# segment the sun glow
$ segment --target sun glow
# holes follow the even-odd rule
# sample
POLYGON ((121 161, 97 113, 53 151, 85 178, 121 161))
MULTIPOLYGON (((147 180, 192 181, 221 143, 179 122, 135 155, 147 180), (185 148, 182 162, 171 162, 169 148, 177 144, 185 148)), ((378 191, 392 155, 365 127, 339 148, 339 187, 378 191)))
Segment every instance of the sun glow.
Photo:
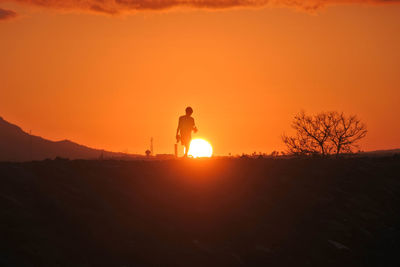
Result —
POLYGON ((203 157, 211 157, 213 152, 213 149, 210 143, 203 139, 193 139, 190 144, 189 150, 188 152, 188 156, 190 156, 194 158, 203 157))

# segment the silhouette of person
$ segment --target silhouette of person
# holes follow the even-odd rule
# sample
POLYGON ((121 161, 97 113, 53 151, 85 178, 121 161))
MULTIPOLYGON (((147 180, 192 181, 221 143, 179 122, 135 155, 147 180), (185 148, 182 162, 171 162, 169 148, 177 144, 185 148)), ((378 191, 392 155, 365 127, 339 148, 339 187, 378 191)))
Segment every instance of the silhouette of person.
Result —
POLYGON ((187 107, 185 111, 187 115, 180 116, 176 134, 177 144, 180 140, 182 144, 185 148, 185 152, 184 157, 187 157, 188 152, 190 143, 192 138, 191 135, 193 130, 195 133, 198 131, 195 125, 194 118, 190 116, 193 114, 193 110, 191 107, 187 107))

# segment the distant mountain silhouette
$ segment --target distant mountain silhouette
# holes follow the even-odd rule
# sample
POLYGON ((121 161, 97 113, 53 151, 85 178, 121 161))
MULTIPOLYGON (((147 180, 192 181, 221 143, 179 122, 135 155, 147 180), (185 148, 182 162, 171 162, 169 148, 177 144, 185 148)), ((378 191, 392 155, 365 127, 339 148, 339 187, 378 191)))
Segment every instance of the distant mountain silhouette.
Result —
POLYGON ((361 155, 376 156, 390 156, 396 154, 400 154, 400 149, 391 149, 387 150, 380 150, 370 151, 362 152, 361 155))
POLYGON ((50 141, 38 136, 31 135, 25 132, 19 127, 6 121, 0 116, 0 161, 23 161, 51 159, 57 157, 73 159, 97 159, 101 157, 108 158, 122 158, 139 156, 128 154, 111 152, 87 147, 67 140, 57 141, 50 141))

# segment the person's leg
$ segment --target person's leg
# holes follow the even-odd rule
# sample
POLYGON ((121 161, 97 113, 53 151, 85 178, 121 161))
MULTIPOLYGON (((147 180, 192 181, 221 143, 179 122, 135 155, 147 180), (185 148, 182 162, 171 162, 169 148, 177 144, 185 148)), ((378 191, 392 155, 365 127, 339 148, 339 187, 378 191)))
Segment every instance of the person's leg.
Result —
POLYGON ((191 140, 191 136, 190 136, 185 140, 186 146, 185 144, 186 150, 185 148, 186 153, 186 157, 188 157, 188 153, 190 148, 191 140))
POLYGON ((189 146, 186 142, 184 145, 185 150, 184 157, 188 157, 188 154, 189 146))
POLYGON ((182 135, 181 138, 181 143, 184 147, 185 152, 184 153, 184 157, 187 157, 188 155, 188 153, 190 141, 187 137, 186 135, 182 135))

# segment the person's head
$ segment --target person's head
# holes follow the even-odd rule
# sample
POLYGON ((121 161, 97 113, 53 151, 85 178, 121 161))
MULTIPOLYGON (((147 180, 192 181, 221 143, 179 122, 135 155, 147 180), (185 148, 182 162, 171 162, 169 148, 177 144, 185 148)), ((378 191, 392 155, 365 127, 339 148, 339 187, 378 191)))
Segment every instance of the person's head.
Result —
POLYGON ((190 116, 191 114, 192 116, 193 110, 191 107, 188 107, 184 110, 186 111, 186 115, 190 116))

